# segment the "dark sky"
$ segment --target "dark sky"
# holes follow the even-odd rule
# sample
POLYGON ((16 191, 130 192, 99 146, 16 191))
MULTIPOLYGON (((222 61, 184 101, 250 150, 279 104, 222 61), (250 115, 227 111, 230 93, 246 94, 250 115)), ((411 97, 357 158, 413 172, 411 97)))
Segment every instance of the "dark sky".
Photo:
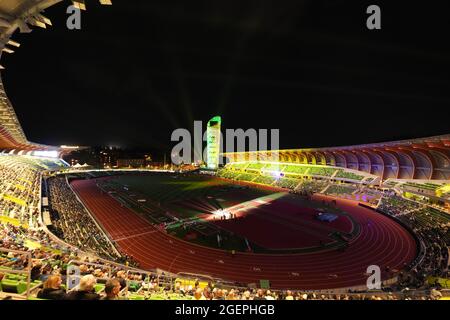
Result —
POLYGON ((112 7, 101 6, 95 1, 88 2, 88 11, 82 15, 82 31, 69 31, 65 26, 67 2, 48 9, 44 14, 53 20, 53 27, 48 30, 37 29, 31 34, 14 36, 22 45, 14 55, 4 55, 2 64, 7 68, 3 74, 5 86, 29 140, 41 143, 58 145, 62 144, 140 146, 152 148, 171 148, 170 135, 175 128, 191 128, 193 120, 206 120, 217 114, 223 116, 223 128, 280 128, 281 148, 293 148, 344 145, 429 136, 449 133, 450 79, 449 20, 447 11, 426 1, 415 5, 409 1, 360 1, 338 0, 329 1, 193 0, 114 0, 112 7), (371 31, 366 28, 366 7, 374 3, 379 4, 382 11, 382 30, 371 31))

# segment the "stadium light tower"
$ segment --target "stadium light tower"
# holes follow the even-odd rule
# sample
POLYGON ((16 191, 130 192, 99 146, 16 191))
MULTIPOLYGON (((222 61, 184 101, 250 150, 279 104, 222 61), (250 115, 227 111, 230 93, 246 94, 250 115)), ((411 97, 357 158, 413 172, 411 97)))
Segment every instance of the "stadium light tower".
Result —
POLYGON ((220 147, 221 129, 221 116, 216 116, 208 121, 207 128, 207 168, 214 170, 218 168, 219 162, 220 147))

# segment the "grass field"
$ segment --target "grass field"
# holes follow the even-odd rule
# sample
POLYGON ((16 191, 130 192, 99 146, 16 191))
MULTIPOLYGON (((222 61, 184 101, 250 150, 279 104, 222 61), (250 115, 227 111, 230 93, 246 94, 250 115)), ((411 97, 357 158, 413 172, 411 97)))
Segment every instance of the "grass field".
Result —
POLYGON ((245 251, 249 249, 255 252, 285 252, 312 251, 343 244, 335 235, 337 232, 349 235, 355 231, 351 217, 334 208, 325 207, 320 203, 310 201, 291 194, 273 190, 243 187, 228 181, 208 176, 192 175, 152 174, 131 174, 107 178, 100 183, 106 191, 112 191, 114 197, 142 215, 148 218, 155 224, 166 222, 165 227, 168 233, 188 241, 207 246, 228 250, 245 251), (337 221, 326 224, 315 219, 318 210, 325 210, 339 215, 337 221), (213 213, 219 209, 235 210, 237 214, 235 219, 223 220, 217 219, 213 213))
POLYGON ((236 204, 241 201, 246 201, 273 193, 271 191, 256 189, 246 189, 244 193, 242 189, 236 189, 235 185, 226 181, 205 176, 197 175, 189 175, 189 176, 165 174, 154 174, 146 175, 140 174, 138 175, 126 175, 114 177, 109 181, 119 186, 127 187, 134 194, 148 198, 166 208, 174 210, 182 218, 191 218, 203 213, 214 211, 221 208, 226 208, 236 204))

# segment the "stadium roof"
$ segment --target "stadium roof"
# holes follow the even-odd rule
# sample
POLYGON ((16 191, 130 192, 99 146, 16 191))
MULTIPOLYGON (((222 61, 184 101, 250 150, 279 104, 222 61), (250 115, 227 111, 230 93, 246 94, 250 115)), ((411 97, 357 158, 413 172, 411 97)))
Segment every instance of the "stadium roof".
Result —
MULTIPOLYGON (((62 1, 63 0, 0 0, 0 59, 3 53, 9 54, 14 52, 14 50, 21 45, 10 38, 17 29, 22 33, 28 33, 32 31, 32 27, 37 27, 46 28, 47 25, 51 25, 51 21, 41 13, 47 8, 62 1)), ((0 150, 59 150, 59 147, 47 146, 34 143, 28 141, 24 133, 17 117, 4 89, 0 76, 0 150)), ((85 10, 84 0, 74 0, 67 3, 71 2, 76 6, 85 10)), ((100 4, 111 4, 111 0, 100 0, 100 4)), ((0 69, 4 68, 0 63, 0 69)))
POLYGON ((325 165, 341 167, 366 172, 380 176, 384 180, 389 178, 398 179, 450 180, 450 134, 446 135, 417 139, 390 142, 339 147, 269 151, 262 151, 234 153, 223 153, 231 161, 247 161, 252 158, 261 161, 271 159, 275 153, 281 162, 288 162, 318 165, 325 165))
MULTIPOLYGON (((265 151, 242 153, 229 153, 223 154, 232 160, 251 155, 256 155, 257 159, 262 160, 266 159, 273 153, 278 153, 281 161, 314 164, 331 165, 363 171, 378 175, 383 179, 391 178, 410 179, 429 179, 450 180, 450 135, 438 136, 438 137, 382 143, 342 147, 311 149, 299 149, 275 151, 265 151)), ((33 26, 44 28, 52 24, 50 20, 42 14, 43 10, 64 0, 0 0, 0 59, 3 53, 12 53, 20 44, 9 39, 17 29, 23 33, 31 32, 33 26)), ((12 106, 5 92, 0 77, 0 149, 37 150, 50 150, 59 148, 36 144, 28 141, 22 129, 12 106)), ((79 9, 85 9, 85 0, 72 0, 67 3, 74 3, 79 9)), ((111 5, 111 0, 98 0, 102 4, 111 5)))
MULTIPOLYGON (((50 0, 41 1, 23 0, 2 0, 0 3, 0 58, 3 53, 13 53, 15 48, 21 46, 17 42, 10 40, 11 35, 18 29, 22 32, 31 32, 30 25, 38 25, 40 21, 50 22, 39 13, 46 8, 60 1, 50 0)), ((54 149, 58 149, 55 147, 45 146, 32 143, 27 140, 17 117, 4 89, 3 83, 0 78, 0 149, 9 149, 30 150, 45 149, 43 150, 54 149)))

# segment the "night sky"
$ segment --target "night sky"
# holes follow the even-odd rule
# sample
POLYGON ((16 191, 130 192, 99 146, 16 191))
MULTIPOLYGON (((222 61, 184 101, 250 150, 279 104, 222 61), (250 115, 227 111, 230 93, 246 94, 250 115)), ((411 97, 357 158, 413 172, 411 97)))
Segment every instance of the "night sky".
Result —
POLYGON ((87 1, 88 11, 83 13, 81 31, 69 31, 65 25, 67 1, 48 9, 44 14, 52 19, 53 27, 47 30, 37 28, 30 34, 13 36, 23 45, 12 55, 3 54, 2 63, 7 69, 3 73, 4 84, 28 139, 34 142, 49 144, 138 146, 159 150, 171 148, 170 135, 175 128, 191 128, 194 120, 207 120, 217 114, 222 115, 224 128, 279 128, 281 148, 336 146, 422 137, 450 133, 450 64, 449 19, 447 11, 428 2, 415 5, 409 1, 360 1, 338 0, 329 1, 193 0, 113 0, 113 6, 100 6, 97 1, 87 1), (366 9, 369 4, 379 4, 382 11, 382 30, 371 31, 366 28, 366 9))

